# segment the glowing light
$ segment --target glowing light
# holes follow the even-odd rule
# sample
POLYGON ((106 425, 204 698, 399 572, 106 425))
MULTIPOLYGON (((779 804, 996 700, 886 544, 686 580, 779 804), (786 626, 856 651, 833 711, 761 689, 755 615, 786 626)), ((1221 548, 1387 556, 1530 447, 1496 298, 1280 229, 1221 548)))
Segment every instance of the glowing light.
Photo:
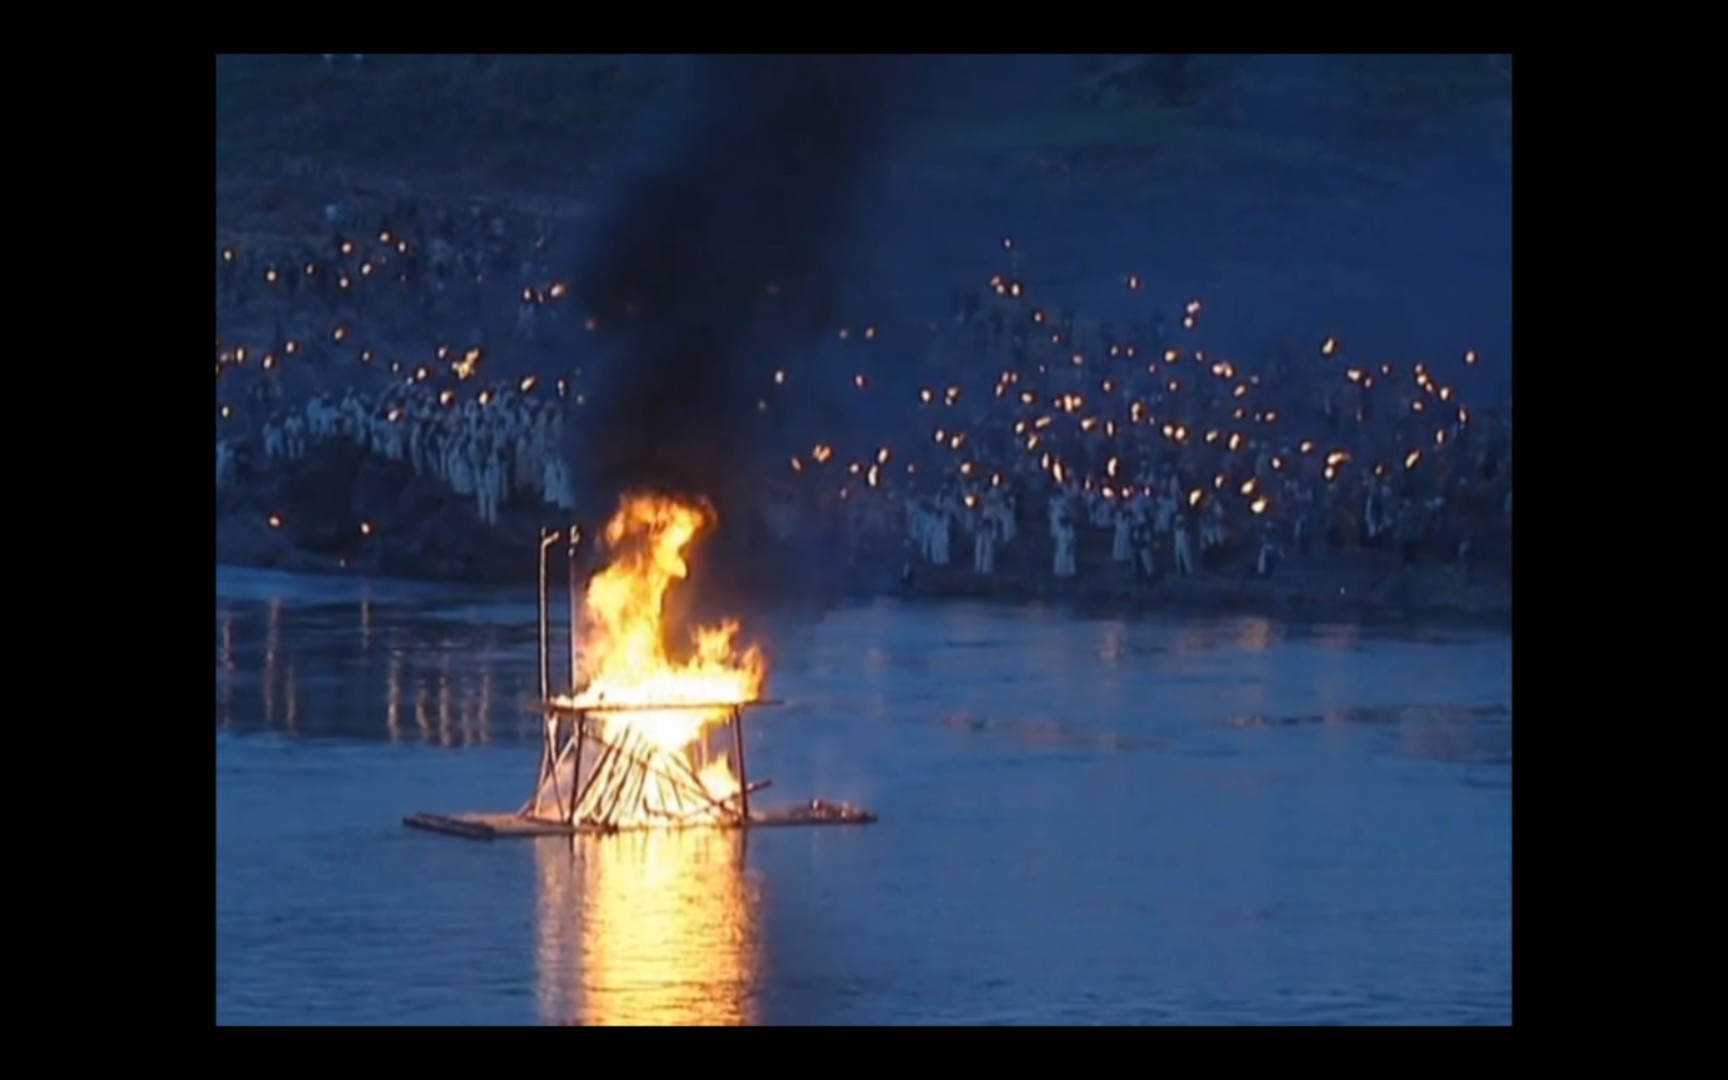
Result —
POLYGON ((461 360, 452 365, 452 369, 459 379, 465 381, 474 375, 476 368, 482 357, 480 348, 470 348, 461 360))
MULTIPOLYGON (((731 704, 758 700, 767 673, 766 660, 757 648, 737 649, 738 624, 731 622, 696 629, 692 634, 693 654, 682 662, 669 654, 665 607, 669 589, 688 575, 686 551, 699 534, 714 526, 716 518, 707 506, 657 496, 629 495, 605 529, 605 541, 614 561, 590 580, 584 600, 577 694, 559 701, 566 706, 731 704)), ((600 713, 602 740, 629 748, 657 770, 663 762, 668 773, 691 773, 705 800, 680 799, 676 784, 648 783, 632 788, 626 801, 607 785, 592 785, 576 816, 620 826, 664 826, 678 822, 713 820, 739 788, 728 757, 722 756, 704 767, 692 753, 705 729, 725 722, 728 711, 711 712, 683 710, 600 713)))
POLYGON ((1333 355, 1337 347, 1337 343, 1335 338, 1329 338, 1322 344, 1321 351, 1322 355, 1327 356, 1333 355))
POLYGON ((1130 274, 1126 279, 1128 290, 1137 290, 1140 286, 1140 279, 1138 275, 1130 274))
POLYGON ((791 467, 795 472, 800 472, 804 469, 800 459, 796 456, 793 456, 790 460, 791 467))
POLYGON ((812 451, 812 457, 819 464, 825 464, 830 460, 833 454, 833 448, 826 444, 817 444, 812 451))
POLYGON ((877 464, 886 464, 890 458, 891 452, 887 446, 879 449, 876 458, 877 464))
POLYGON ((559 379, 556 383, 556 390, 557 394, 560 398, 567 396, 568 385, 565 379, 559 379))
POLYGON ((536 386, 538 381, 536 376, 531 375, 523 378, 519 383, 519 391, 523 393, 529 392, 536 386))
POLYGON ((1351 461, 1351 455, 1343 450, 1336 450, 1331 452, 1327 455, 1326 462, 1329 467, 1334 467, 1351 461))
POLYGON ((232 407, 226 404, 220 407, 220 416, 224 419, 230 418, 232 414, 232 407))
POLYGON ((876 334, 876 330, 873 326, 866 328, 864 335, 867 340, 875 339, 876 334))
POLYGON ((784 385, 786 377, 784 370, 776 370, 774 374, 774 383, 777 385, 784 385))
POLYGON ((561 282, 553 284, 550 288, 549 293, 551 297, 555 299, 565 297, 567 290, 565 284, 561 282))
POLYGON ((478 396, 479 404, 483 406, 488 405, 492 399, 491 392, 483 389, 478 396))
POLYGON ((1334 480, 1336 476, 1336 467, 1329 465, 1324 469, 1324 478, 1328 481, 1334 480))
POLYGON ((1241 485, 1240 492, 1245 497, 1254 494, 1257 484, 1256 479, 1251 479, 1241 485))
POLYGON ((1269 504, 1266 497, 1262 496, 1255 499, 1251 504, 1250 509, 1256 515, 1260 515, 1265 512, 1269 504))
POLYGON ((1475 350, 1470 350, 1465 353, 1464 358, 1467 365, 1475 366, 1478 361, 1478 355, 1475 350))
POLYGON ((1203 491, 1200 489, 1194 489, 1189 493, 1188 504, 1190 507, 1197 506, 1203 497, 1203 491))
POLYGON ((340 342, 346 339, 348 331, 345 326, 339 325, 333 329, 332 334, 333 340, 340 342))
POLYGON ((279 515, 271 514, 267 520, 269 525, 273 530, 281 527, 283 523, 282 519, 279 515))
POLYGON ((268 283, 273 284, 277 282, 279 276, 276 269, 274 267, 267 269, 265 274, 265 278, 268 283))
POLYGON ((1305 455, 1311 453, 1314 448, 1314 443, 1310 441, 1303 441, 1300 445, 1299 452, 1305 455))
POLYGON ((427 379, 430 373, 428 367, 422 366, 416 370, 414 377, 416 381, 423 381, 427 379))
POLYGON ((919 395, 921 402, 928 405, 933 399, 933 391, 927 388, 920 390, 919 395))
POLYGON ((447 407, 454 404, 456 396, 454 390, 445 390, 440 393, 439 398, 440 403, 447 407))
POLYGON ((371 535, 373 528, 369 522, 362 522, 360 526, 360 531, 363 536, 367 536, 371 535))
POLYGON ((1419 450, 1413 450, 1405 457, 1405 467, 1407 470, 1412 469, 1419 463, 1422 457, 1421 451, 1419 450))
POLYGON ((867 385, 867 379, 863 374, 859 374, 854 377, 854 385, 859 389, 864 389, 867 385))
POLYGON ((1238 450, 1242 444, 1243 438, 1240 433, 1232 433, 1228 441, 1228 449, 1232 451, 1238 450))

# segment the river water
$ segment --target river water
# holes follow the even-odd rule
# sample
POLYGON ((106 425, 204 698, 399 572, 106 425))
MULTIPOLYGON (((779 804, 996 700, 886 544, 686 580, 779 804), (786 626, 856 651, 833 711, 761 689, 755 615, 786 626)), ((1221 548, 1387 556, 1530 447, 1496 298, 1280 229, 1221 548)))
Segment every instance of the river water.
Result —
POLYGON ((877 603, 760 625, 774 643, 770 692, 787 704, 750 715, 749 776, 773 781, 760 806, 819 797, 865 805, 881 816, 874 826, 476 843, 403 828, 411 811, 515 810, 528 797, 539 758, 533 596, 217 569, 217 1023, 222 1024, 1503 1024, 1511 1022, 1511 660, 1508 634, 1283 625, 1263 619, 1092 620, 1048 609, 877 603))

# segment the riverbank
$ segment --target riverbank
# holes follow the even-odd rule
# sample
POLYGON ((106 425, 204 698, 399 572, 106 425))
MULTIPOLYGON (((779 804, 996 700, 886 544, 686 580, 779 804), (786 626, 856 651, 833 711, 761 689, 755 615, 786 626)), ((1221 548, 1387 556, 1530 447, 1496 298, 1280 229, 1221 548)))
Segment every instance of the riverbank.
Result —
MULTIPOLYGON (((1205 616, 1256 615, 1289 620, 1366 623, 1432 623, 1509 628, 1512 590, 1508 568, 1444 563, 1405 565, 1394 553, 1377 550, 1316 553, 1284 560, 1265 580, 1228 565, 1188 578, 1166 576, 1151 582, 1136 580, 1128 566, 1106 562, 1070 579, 1054 579, 1030 543, 987 578, 973 573, 970 565, 908 566, 896 554, 858 553, 848 568, 822 574, 810 554, 760 543, 758 556, 745 569, 751 581, 732 592, 767 602, 834 602, 880 596, 932 602, 964 600, 1016 605, 1041 604, 1125 617, 1176 612, 1205 616)), ((374 577, 443 584, 533 587, 539 572, 533 555, 543 522, 526 513, 505 514, 495 528, 479 526, 469 500, 437 499, 436 492, 404 492, 401 501, 419 510, 378 515, 378 522, 338 523, 278 519, 276 526, 254 506, 218 508, 216 561, 235 566, 347 577, 374 577)))

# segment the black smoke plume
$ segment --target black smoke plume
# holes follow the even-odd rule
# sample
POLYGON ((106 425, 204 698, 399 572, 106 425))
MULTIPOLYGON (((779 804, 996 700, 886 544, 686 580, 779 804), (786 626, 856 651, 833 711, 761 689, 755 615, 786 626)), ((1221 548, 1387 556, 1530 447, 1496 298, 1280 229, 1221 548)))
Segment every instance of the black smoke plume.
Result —
POLYGON ((630 491, 651 490, 708 500, 720 514, 722 547, 705 553, 708 572, 726 572, 727 555, 748 546, 754 500, 770 453, 785 467, 772 441, 798 403, 772 385, 777 368, 790 371, 789 388, 797 388, 798 353, 836 332, 852 242, 880 178, 893 118, 911 86, 913 59, 855 56, 723 56, 692 59, 662 148, 620 183, 577 276, 575 293, 596 321, 588 407, 572 410, 573 464, 585 506, 602 516, 630 491))

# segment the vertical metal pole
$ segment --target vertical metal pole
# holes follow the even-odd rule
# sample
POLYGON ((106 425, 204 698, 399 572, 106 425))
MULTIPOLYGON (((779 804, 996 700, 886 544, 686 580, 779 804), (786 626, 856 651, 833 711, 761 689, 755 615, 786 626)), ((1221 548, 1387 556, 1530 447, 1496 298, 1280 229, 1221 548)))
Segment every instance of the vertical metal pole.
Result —
POLYGON ((548 585, 547 580, 547 551, 556 538, 556 532, 543 529, 539 554, 539 659, 540 695, 543 711, 543 751, 538 780, 530 804, 531 811, 537 815, 540 792, 555 769, 556 716, 546 704, 550 698, 548 585))
POLYGON ((572 525, 569 531, 570 541, 568 548, 569 604, 569 673, 570 693, 576 693, 578 675, 577 652, 579 600, 577 558, 581 536, 579 527, 572 525))
POLYGON ((750 816, 749 805, 749 786, 746 762, 746 755, 742 721, 743 707, 734 707, 732 711, 732 720, 738 765, 740 792, 740 802, 744 823, 748 824, 750 816))
POLYGON ((551 530, 542 530, 539 573, 539 632, 540 696, 542 703, 550 700, 549 642, 549 594, 547 562, 547 551, 554 542, 558 534, 551 530))

